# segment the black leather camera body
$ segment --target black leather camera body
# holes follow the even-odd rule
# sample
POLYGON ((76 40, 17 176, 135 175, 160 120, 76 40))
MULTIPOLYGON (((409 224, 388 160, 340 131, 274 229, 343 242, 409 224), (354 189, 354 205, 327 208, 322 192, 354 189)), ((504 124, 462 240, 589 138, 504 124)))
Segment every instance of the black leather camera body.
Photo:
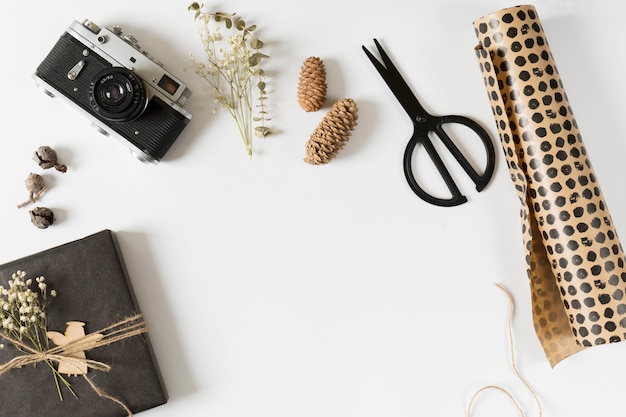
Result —
POLYGON ((37 68, 34 77, 40 88, 50 96, 65 98, 82 110, 99 132, 116 138, 129 147, 132 153, 143 162, 159 162, 192 118, 191 114, 183 107, 192 93, 185 84, 167 71, 146 52, 142 51, 134 37, 123 34, 119 26, 112 29, 102 28, 87 20, 82 23, 75 21, 61 36, 48 55, 37 68))

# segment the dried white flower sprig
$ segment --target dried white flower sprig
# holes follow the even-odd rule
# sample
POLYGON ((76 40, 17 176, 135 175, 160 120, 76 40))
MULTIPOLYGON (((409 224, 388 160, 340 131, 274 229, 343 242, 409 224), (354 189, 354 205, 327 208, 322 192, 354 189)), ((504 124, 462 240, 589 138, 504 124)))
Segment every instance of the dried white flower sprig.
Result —
MULTIPOLYGON (((25 271, 17 271, 7 283, 8 287, 0 285, 0 339, 11 340, 20 342, 11 344, 16 350, 23 351, 19 343, 31 346, 38 351, 44 352, 50 348, 47 334, 47 321, 46 308, 50 302, 57 294, 54 289, 49 289, 45 277, 41 276, 34 279, 26 278, 25 271)), ((59 382, 63 383, 72 394, 76 396, 69 383, 57 370, 53 363, 48 360, 44 361, 52 371, 59 397, 63 399, 59 382)), ((1 348, 8 348, 3 342, 1 348)))
POLYGON ((196 74, 203 78, 211 85, 216 102, 228 110, 235 121, 248 155, 253 156, 252 139, 254 135, 264 138, 271 134, 271 130, 264 124, 269 120, 266 105, 267 96, 265 74, 262 68, 262 62, 270 57, 259 51, 265 44, 252 34, 256 29, 256 25, 249 25, 234 13, 230 14, 219 12, 202 12, 202 6, 195 1, 187 9, 195 13, 195 19, 199 26, 201 40, 207 56, 207 62, 198 62, 192 54, 190 57, 195 67, 196 74), (220 26, 213 23, 223 23, 226 29, 234 34, 225 38, 220 31, 220 26), (254 92, 259 93, 255 105, 254 92))

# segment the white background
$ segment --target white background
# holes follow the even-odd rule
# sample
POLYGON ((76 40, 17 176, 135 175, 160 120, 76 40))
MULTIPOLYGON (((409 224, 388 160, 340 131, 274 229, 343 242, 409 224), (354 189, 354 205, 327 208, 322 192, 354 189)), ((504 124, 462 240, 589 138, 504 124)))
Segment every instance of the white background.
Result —
MULTIPOLYGON (((506 335, 507 300, 494 284, 503 282, 516 299, 514 330, 519 367, 541 399, 546 416, 622 415, 626 344, 592 348, 550 368, 532 328, 517 198, 510 182, 473 49, 476 43, 472 22, 487 13, 514 5, 501 0, 331 1, 234 0, 209 4, 213 11, 235 12, 258 27, 258 36, 266 43, 269 104, 275 136, 255 142, 255 155, 249 160, 228 114, 220 110, 215 116, 208 84, 189 70, 188 52, 201 56, 199 37, 187 1, 49 1, 3 2, 0 28, 2 108, 0 239, 0 262, 5 262, 107 229, 116 230, 170 396, 168 404, 140 414, 146 417, 173 416, 372 417, 463 416, 472 394, 484 384, 498 384, 511 389, 529 415, 537 415, 536 405, 511 370, 506 335), (94 131, 83 116, 60 100, 48 98, 37 89, 30 76, 70 22, 88 18, 105 27, 119 24, 195 92, 187 105, 194 119, 158 167, 143 164, 134 159, 123 145, 94 131), (462 114, 476 119, 489 131, 496 146, 497 164, 492 183, 479 195, 457 168, 457 181, 470 202, 455 208, 434 207, 420 200, 408 188, 401 166, 404 149, 413 125, 361 50, 361 44, 373 48, 372 37, 379 39, 428 109, 437 114, 462 114), (335 99, 353 97, 359 108, 359 123, 346 147, 330 165, 313 167, 303 162, 305 143, 335 99), (300 109, 295 96, 301 63, 309 56, 319 56, 327 67, 328 101, 321 111, 309 114, 300 109), (38 203, 55 211, 57 222, 47 230, 36 229, 28 220, 28 208, 16 208, 28 195, 23 182, 30 171, 43 174, 49 188, 38 203), (52 145, 69 168, 67 174, 40 170, 30 157, 39 145, 52 145)), ((626 6, 618 0, 536 0, 536 6, 618 231, 626 227, 624 74, 626 69, 624 22, 626 6)), ((476 416, 514 415, 515 411, 504 397, 494 392, 480 398, 473 409, 476 416)), ((425 173, 422 181, 437 188, 436 175, 425 173)))

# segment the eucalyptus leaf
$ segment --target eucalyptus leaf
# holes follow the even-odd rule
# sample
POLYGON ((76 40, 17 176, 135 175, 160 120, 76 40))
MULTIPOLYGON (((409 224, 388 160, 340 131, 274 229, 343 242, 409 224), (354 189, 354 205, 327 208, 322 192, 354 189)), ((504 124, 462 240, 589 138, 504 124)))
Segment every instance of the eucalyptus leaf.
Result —
POLYGON ((264 138, 270 135, 271 134, 271 130, 267 127, 263 126, 259 126, 255 128, 255 132, 256 136, 264 138))
POLYGON ((257 85, 257 86, 260 90, 264 90, 266 86, 266 83, 262 81, 260 81, 257 85))
POLYGON ((264 45, 264 43, 260 40, 257 38, 253 38, 250 42, 250 44, 251 48, 256 49, 261 49, 264 45))
POLYGON ((236 29, 240 30, 241 31, 245 29, 245 21, 242 19, 238 19, 236 22, 236 29))
POLYGON ((225 21, 225 25, 227 29, 233 28, 232 27, 232 20, 229 18, 228 17, 225 21))

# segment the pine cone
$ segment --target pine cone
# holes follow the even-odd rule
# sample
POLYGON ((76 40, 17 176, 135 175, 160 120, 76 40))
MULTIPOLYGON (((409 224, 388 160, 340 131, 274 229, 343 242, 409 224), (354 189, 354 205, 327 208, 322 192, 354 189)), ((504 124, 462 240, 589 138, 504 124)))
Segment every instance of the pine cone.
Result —
POLYGON ((307 163, 315 165, 325 164, 330 162, 344 146, 351 134, 351 132, 357 124, 358 114, 357 116, 358 109, 355 102, 349 97, 336 101, 312 134, 306 145, 306 156, 303 160, 307 163))
POLYGON ((326 81, 326 71, 323 63, 321 59, 317 57, 309 57, 304 62, 301 68, 298 87, 298 102, 301 108, 308 112, 316 111, 320 109, 326 100, 326 92, 327 88, 326 81))

